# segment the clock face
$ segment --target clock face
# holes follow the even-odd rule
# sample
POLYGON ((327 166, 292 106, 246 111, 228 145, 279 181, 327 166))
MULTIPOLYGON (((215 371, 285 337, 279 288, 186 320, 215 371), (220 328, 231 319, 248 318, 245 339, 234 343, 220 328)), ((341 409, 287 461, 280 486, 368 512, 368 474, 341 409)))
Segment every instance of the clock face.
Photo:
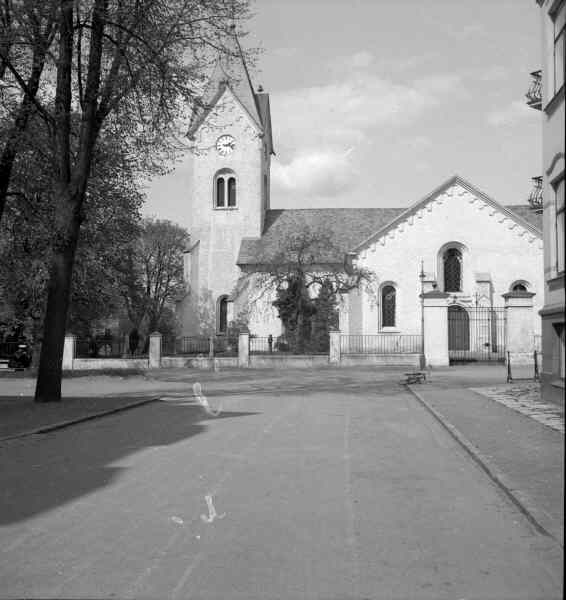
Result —
POLYGON ((235 147, 235 139, 230 135, 225 134, 219 137, 216 143, 216 148, 218 153, 222 156, 226 156, 232 153, 235 147))

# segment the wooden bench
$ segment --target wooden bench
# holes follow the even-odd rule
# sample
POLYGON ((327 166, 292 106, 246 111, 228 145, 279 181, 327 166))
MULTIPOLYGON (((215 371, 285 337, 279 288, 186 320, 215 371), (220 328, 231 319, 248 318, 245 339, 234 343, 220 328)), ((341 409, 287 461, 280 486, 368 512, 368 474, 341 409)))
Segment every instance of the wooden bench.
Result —
POLYGON ((405 379, 404 384, 411 384, 418 383, 420 384, 426 382, 426 373, 422 371, 414 371, 416 372, 405 373, 405 379))

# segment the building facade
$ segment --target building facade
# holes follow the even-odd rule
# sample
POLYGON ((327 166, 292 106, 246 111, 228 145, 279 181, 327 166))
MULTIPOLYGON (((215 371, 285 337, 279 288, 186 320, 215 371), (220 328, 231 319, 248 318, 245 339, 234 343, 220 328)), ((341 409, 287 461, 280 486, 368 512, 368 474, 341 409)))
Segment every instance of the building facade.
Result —
POLYGON ((540 75, 540 103, 534 106, 542 111, 543 169, 541 185, 542 195, 544 254, 544 305, 540 312, 542 323, 542 344, 543 360, 541 376, 543 398, 550 401, 564 404, 565 349, 565 304, 564 281, 565 257, 564 222, 565 174, 565 48, 566 0, 537 0, 540 10, 540 18, 543 64, 540 75))
POLYGON ((289 261, 285 253, 291 239, 301 233, 329 241, 318 245, 313 262, 317 269, 340 271, 349 260, 373 274, 372 283, 343 295, 339 304, 339 329, 346 335, 379 335, 386 346, 405 336, 422 336, 422 293, 435 290, 447 295, 448 343, 453 351, 467 352, 467 358, 500 359, 504 341, 496 332, 504 330, 506 294, 522 296, 531 307, 525 345, 531 351, 536 347, 535 337, 540 333, 540 320, 536 314, 543 302, 542 237, 540 218, 526 205, 503 206, 459 176, 454 176, 409 208, 386 208, 270 209, 270 162, 273 151, 268 95, 262 89, 254 90, 236 39, 232 56, 218 62, 200 108, 194 113, 189 133, 192 144, 192 182, 190 199, 191 243, 185 254, 186 295, 178 305, 184 335, 221 334, 244 322, 253 335, 277 338, 285 333, 273 304, 273 290, 261 288, 268 263, 289 261))

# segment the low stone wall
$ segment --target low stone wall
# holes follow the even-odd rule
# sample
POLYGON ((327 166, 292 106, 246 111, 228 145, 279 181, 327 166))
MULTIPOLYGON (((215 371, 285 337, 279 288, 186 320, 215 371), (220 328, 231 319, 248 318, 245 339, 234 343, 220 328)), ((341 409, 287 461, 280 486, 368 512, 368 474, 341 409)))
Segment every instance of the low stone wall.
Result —
POLYGON ((340 366, 356 366, 365 365, 388 366, 399 366, 420 368, 420 354, 417 353, 413 354, 346 354, 341 355, 340 366))
POLYGON ((118 358, 74 358, 72 364, 72 370, 104 370, 121 369, 125 370, 130 369, 148 369, 148 358, 132 358, 128 359, 118 358))
POLYGON ((308 368, 316 366, 325 366, 329 364, 329 359, 328 355, 295 355, 279 353, 275 354, 251 354, 249 358, 249 368, 271 368, 275 369, 286 368, 308 368))
POLYGON ((184 356, 165 356, 161 358, 161 368, 190 368, 208 370, 213 369, 215 364, 219 368, 233 368, 238 367, 238 357, 222 357, 211 359, 213 358, 205 357, 201 358, 184 356))

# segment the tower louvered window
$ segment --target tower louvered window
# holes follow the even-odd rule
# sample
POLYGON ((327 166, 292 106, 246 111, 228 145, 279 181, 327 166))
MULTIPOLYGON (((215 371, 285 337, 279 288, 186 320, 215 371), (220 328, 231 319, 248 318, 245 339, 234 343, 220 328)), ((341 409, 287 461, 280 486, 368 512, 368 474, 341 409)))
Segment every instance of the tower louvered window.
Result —
POLYGON ((449 248, 444 254, 443 260, 444 264, 444 292, 458 292, 462 291, 462 253, 456 248, 449 248))
POLYGON ((237 186, 236 177, 233 171, 229 169, 223 169, 216 173, 214 181, 214 208, 237 208, 237 196, 236 192, 237 186))
POLYGON ((381 297, 381 305, 382 327, 395 327, 396 299, 396 289, 391 285, 387 285, 382 288, 381 297))

